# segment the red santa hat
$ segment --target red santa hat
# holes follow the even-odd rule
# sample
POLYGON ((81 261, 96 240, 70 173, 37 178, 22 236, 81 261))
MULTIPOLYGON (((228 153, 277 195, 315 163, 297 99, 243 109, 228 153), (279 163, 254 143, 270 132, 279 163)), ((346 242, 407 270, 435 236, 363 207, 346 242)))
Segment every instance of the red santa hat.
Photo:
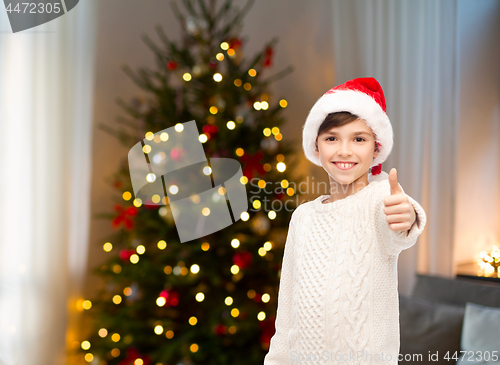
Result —
POLYGON ((379 148, 379 152, 376 158, 372 161, 369 177, 370 181, 374 180, 373 176, 378 174, 377 179, 386 178, 388 174, 381 171, 382 163, 388 158, 393 146, 393 132, 391 124, 386 112, 386 107, 384 94, 380 85, 376 79, 372 77, 358 78, 350 80, 327 91, 324 95, 319 98, 310 111, 303 127, 303 147, 306 157, 316 165, 321 166, 320 160, 314 154, 317 135, 319 128, 329 113, 345 111, 349 112, 364 120, 376 136, 376 142, 379 148))

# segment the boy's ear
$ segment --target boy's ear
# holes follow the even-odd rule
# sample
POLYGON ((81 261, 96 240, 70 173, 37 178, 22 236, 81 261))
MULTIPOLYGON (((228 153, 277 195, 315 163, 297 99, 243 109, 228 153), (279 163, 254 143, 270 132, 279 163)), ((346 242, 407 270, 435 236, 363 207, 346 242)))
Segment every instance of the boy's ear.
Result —
POLYGON ((315 144, 314 155, 317 157, 319 157, 319 154, 317 142, 315 144))

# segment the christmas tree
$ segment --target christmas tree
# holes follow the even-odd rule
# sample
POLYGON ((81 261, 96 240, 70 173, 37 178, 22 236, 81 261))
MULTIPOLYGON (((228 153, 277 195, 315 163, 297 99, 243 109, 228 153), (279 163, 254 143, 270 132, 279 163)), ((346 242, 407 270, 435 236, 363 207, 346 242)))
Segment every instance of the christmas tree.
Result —
MULTIPOLYGON (((126 156, 118 170, 109 180, 117 190, 114 212, 98 215, 111 221, 113 234, 99 242, 109 257, 105 264, 94 269, 103 284, 95 297, 80 303, 85 310, 86 333, 77 350, 86 361, 95 364, 129 365, 168 364, 262 364, 273 334, 281 263, 291 214, 298 202, 296 183, 303 176, 292 176, 287 168, 297 164, 291 143, 283 141, 281 127, 285 121, 281 114, 287 103, 285 99, 272 97, 268 85, 292 72, 292 66, 270 76, 264 75, 272 65, 276 38, 264 44, 260 52, 247 61, 243 51, 246 40, 239 35, 243 18, 253 4, 251 0, 240 10, 229 0, 218 6, 215 0, 183 0, 183 13, 174 1, 172 8, 181 25, 183 39, 177 43, 169 40, 160 26, 155 27, 160 40, 159 46, 146 36, 142 38, 155 54, 157 70, 141 69, 136 74, 126 65, 123 70, 147 93, 128 102, 118 99, 119 103, 130 117, 117 119, 120 128, 101 127, 130 148, 139 141, 157 142, 159 131, 194 120, 200 132, 199 138, 207 158, 222 157, 234 159, 241 164, 243 175, 240 180, 247 191, 249 209, 226 228, 189 242, 181 242, 170 207, 164 197, 161 205, 149 205, 134 193, 126 156)), ((163 158, 158 154, 150 156, 145 143, 143 149, 149 159, 163 158)))

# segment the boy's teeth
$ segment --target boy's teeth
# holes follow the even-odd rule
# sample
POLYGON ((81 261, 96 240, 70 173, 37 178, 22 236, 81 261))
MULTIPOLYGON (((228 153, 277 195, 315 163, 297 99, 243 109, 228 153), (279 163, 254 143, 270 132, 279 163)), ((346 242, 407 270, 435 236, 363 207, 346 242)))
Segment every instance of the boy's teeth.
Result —
POLYGON ((355 164, 348 164, 338 163, 339 166, 343 168, 350 167, 354 165, 355 164))

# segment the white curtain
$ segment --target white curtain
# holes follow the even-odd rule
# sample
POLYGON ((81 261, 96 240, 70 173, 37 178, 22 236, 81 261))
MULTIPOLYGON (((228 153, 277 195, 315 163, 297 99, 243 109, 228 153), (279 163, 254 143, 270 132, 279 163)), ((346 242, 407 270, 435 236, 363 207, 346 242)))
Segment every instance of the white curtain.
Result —
POLYGON ((66 343, 74 341, 67 327, 77 314, 75 303, 81 296, 83 280, 85 276, 89 219, 89 205, 94 45, 94 1, 82 1, 68 13, 48 23, 13 35, 5 11, 0 11, 0 340, 0 365, 66 365, 66 343))
POLYGON ((336 85, 357 77, 374 77, 380 82, 385 94, 388 114, 394 130, 394 146, 391 154, 383 165, 382 169, 388 173, 393 166, 397 169, 399 182, 408 194, 418 201, 427 213, 427 226, 415 245, 399 255, 399 290, 408 295, 412 290, 417 272, 451 277, 453 270, 453 232, 456 161, 458 90, 458 63, 457 0, 421 0, 417 1, 399 0, 334 0, 333 5, 333 24, 336 85))

